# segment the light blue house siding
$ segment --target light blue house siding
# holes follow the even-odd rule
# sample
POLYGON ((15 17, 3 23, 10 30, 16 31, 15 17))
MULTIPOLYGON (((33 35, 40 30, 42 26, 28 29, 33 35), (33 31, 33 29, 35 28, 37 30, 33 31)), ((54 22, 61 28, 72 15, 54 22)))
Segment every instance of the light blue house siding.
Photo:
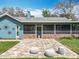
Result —
POLYGON ((16 38, 17 34, 19 37, 20 38, 24 37, 23 36, 23 25, 21 23, 14 19, 8 16, 3 16, 5 17, 0 18, 0 38, 14 38, 12 39, 16 38))

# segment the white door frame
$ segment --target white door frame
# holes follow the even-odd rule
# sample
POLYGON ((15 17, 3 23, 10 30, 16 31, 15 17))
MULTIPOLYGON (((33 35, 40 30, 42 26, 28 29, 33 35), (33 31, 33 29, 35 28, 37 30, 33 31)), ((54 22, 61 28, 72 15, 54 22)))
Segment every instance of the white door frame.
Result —
POLYGON ((41 27, 41 39, 43 36, 43 24, 35 24, 35 33, 37 38, 38 38, 37 35, 38 35, 37 31, 37 27, 41 27))
POLYGON ((18 33, 19 31, 20 26, 19 25, 17 29, 17 25, 16 27, 16 39, 20 38, 19 37, 19 35, 17 35, 17 31, 18 33))

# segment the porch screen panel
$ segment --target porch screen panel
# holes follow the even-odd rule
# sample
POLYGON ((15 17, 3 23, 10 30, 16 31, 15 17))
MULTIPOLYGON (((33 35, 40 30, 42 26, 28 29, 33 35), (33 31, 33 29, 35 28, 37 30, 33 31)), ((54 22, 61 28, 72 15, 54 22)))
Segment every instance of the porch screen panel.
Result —
POLYGON ((43 33, 46 34, 54 34, 54 25, 43 25, 43 33))
POLYGON ((24 25, 24 34, 35 34, 35 25, 24 25))
POLYGON ((56 33, 59 34, 69 34, 70 32, 70 24, 57 24, 56 27, 56 33))
POLYGON ((75 34, 79 34, 79 24, 72 24, 72 33, 75 34))

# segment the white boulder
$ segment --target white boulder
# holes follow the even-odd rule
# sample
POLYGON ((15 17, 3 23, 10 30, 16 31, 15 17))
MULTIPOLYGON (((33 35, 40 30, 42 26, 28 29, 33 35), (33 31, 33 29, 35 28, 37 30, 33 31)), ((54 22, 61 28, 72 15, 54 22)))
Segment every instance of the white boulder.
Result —
POLYGON ((33 54, 37 54, 39 52, 39 48, 35 47, 33 47, 30 49, 30 53, 33 54))
POLYGON ((59 53, 63 55, 65 54, 65 48, 63 47, 59 47, 58 49, 58 53, 59 53))
POLYGON ((53 57, 55 55, 55 51, 53 49, 49 49, 45 51, 44 55, 48 57, 53 57))

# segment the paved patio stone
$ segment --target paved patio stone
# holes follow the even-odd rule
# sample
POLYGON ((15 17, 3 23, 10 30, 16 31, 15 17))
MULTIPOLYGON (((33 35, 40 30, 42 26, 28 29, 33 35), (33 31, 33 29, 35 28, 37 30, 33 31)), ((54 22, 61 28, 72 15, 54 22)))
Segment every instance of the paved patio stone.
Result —
POLYGON ((54 58, 55 57, 63 57, 72 58, 76 58, 79 56, 77 54, 66 47, 60 43, 53 39, 34 39, 36 40, 33 39, 29 40, 31 39, 25 40, 26 39, 22 40, 21 39, 20 43, 19 43, 7 51, 0 55, 0 58, 12 58, 25 57, 31 57, 29 58, 33 57, 42 58, 43 56, 43 58, 47 57, 45 56, 44 55, 45 50, 50 49, 54 49, 56 52, 60 46, 64 47, 65 49, 66 50, 64 55, 63 55, 56 53, 55 54, 54 58), (40 49, 39 53, 37 54, 30 54, 29 52, 30 48, 33 48, 31 47, 36 47, 40 49))

